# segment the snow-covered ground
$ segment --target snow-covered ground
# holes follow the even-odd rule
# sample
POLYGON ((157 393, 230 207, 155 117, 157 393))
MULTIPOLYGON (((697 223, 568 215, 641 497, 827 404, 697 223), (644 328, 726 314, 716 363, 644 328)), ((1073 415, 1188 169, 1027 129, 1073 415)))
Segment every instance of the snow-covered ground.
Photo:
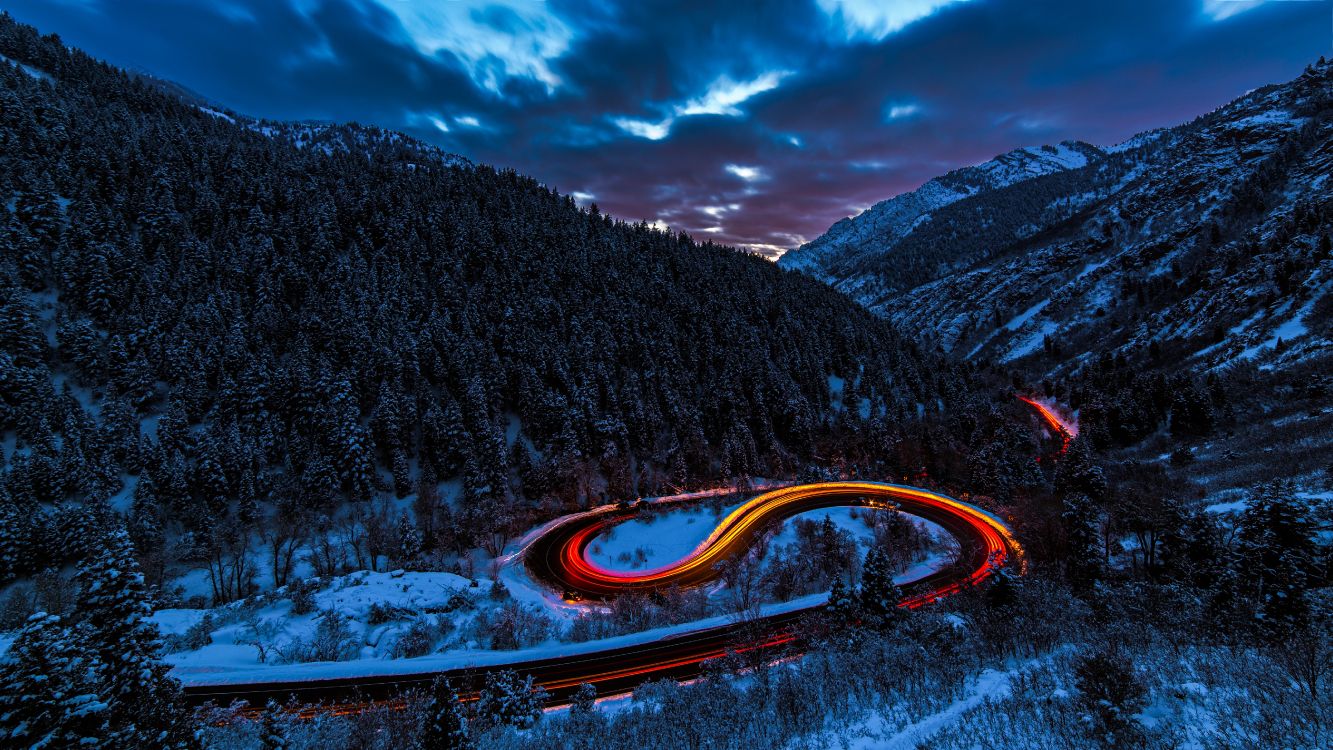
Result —
MULTIPOLYGON (((564 643, 553 640, 530 648, 501 651, 459 648, 415 658, 393 659, 363 658, 339 662, 316 662, 300 664, 266 666, 235 657, 211 661, 183 658, 178 654, 167 660, 174 665, 173 675, 187 684, 235 684, 266 681, 315 680, 368 675, 406 675, 461 668, 495 666, 537 659, 578 656, 624 646, 666 639, 683 633, 730 624, 736 620, 732 614, 721 614, 693 622, 582 643, 564 643)), ((827 600, 827 593, 818 593, 783 602, 763 605, 760 610, 763 615, 777 614, 819 605, 827 600)), ((173 616, 168 614, 161 619, 172 625, 173 616)))
MULTIPOLYGON (((562 642, 569 625, 587 612, 590 605, 568 603, 529 576, 521 554, 543 526, 512 544, 495 564, 477 567, 494 572, 506 591, 493 597, 492 579, 478 576, 475 581, 448 572, 356 572, 321 582, 309 614, 294 615, 290 591, 279 590, 247 605, 241 602, 212 610, 166 608, 153 616, 167 639, 182 648, 166 657, 180 680, 200 684, 264 680, 313 679, 370 674, 406 674, 470 666, 486 666, 554 656, 576 655, 729 623, 734 615, 722 614, 692 622, 584 643, 562 642), (321 623, 331 612, 345 620, 347 645, 339 661, 294 661, 292 656, 319 638, 321 623), (485 641, 490 623, 507 616, 528 619, 531 636, 517 649, 495 650, 485 641), (208 614, 213 618, 208 644, 189 650, 182 645, 187 633, 208 614), (403 644, 426 633, 429 655, 403 657, 403 644)), ((741 500, 732 497, 718 509, 677 497, 648 500, 651 511, 619 525, 589 545, 589 558, 598 564, 629 569, 666 565, 689 554, 741 500)), ((796 543, 796 520, 828 520, 849 533, 862 550, 874 541, 868 510, 849 508, 831 508, 803 513, 789 520, 768 539, 769 551, 796 543)), ((902 583, 921 577, 953 560, 946 532, 934 524, 914 519, 937 544, 896 578, 902 583)), ((819 605, 828 594, 818 593, 761 607, 765 614, 819 605)), ((725 591, 720 583, 709 593, 720 604, 725 591)), ((696 502, 721 492, 683 497, 696 502)))
POLYGON ((604 568, 620 571, 631 571, 664 566, 688 556, 704 541, 723 518, 743 503, 736 501, 723 506, 686 508, 665 513, 642 514, 639 518, 615 525, 591 541, 585 555, 588 560, 604 568))

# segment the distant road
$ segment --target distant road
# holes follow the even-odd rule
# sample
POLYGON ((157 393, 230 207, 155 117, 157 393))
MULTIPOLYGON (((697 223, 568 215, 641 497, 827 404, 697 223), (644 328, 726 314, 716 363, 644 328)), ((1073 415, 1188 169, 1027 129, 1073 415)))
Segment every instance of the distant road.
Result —
MULTIPOLYGON (((559 592, 587 601, 608 599, 627 591, 649 591, 670 586, 693 587, 717 580, 720 563, 744 554, 758 537, 782 520, 806 511, 839 506, 884 508, 894 504, 904 512, 931 521, 951 534, 959 545, 959 558, 951 565, 904 584, 903 607, 915 609, 985 580, 1000 568, 1012 563, 1022 564, 1022 550, 1002 521, 972 506, 937 493, 913 487, 871 482, 831 482, 782 488, 761 494, 730 513, 692 554, 666 567, 630 573, 604 569, 588 561, 583 552, 592 539, 609 526, 636 517, 636 509, 609 508, 599 512, 577 514, 545 527, 540 536, 525 545, 525 561, 533 575, 559 592)), ((803 647, 793 624, 822 607, 817 606, 570 657, 537 659, 478 669, 311 680, 186 686, 185 692, 191 703, 227 705, 241 699, 258 708, 270 701, 325 704, 314 711, 352 713, 379 702, 397 702, 407 690, 427 687, 437 676, 449 676, 466 699, 479 688, 485 671, 511 669, 530 675, 550 693, 552 705, 564 704, 581 683, 592 683, 600 696, 625 694, 649 679, 688 679, 699 675, 704 662, 739 652, 761 659, 799 653, 803 647)))

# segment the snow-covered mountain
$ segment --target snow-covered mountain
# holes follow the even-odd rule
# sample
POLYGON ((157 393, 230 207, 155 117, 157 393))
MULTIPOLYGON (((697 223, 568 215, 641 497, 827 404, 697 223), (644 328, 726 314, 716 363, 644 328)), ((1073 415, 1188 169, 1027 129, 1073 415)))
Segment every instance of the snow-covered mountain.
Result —
POLYGON ((783 258, 779 264, 824 279, 907 330, 923 332, 956 357, 1022 361, 1034 372, 1069 372, 1093 356, 1150 351, 1155 361, 1204 371, 1232 365, 1305 369, 1330 360, 1333 269, 1329 235, 1333 216, 1333 84, 1329 66, 1321 60, 1292 82, 1261 88, 1183 126, 1147 132, 1115 147, 1100 150, 1082 143, 1016 151, 980 166, 954 172, 833 226, 827 234, 783 258))
POLYGON ((880 202, 858 216, 839 220, 822 236, 781 257, 777 265, 804 272, 831 284, 846 278, 864 256, 885 253, 906 236, 930 220, 932 212, 968 197, 1041 176, 1083 167, 1104 157, 1103 150, 1084 142, 1065 142, 1055 146, 1028 147, 1013 150, 982 164, 961 168, 929 181, 917 189, 880 202))

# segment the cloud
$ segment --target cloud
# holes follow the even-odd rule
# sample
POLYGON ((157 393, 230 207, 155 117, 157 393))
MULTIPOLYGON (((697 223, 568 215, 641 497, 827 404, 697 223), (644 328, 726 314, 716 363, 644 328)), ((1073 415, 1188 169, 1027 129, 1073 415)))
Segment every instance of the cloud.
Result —
POLYGON ((840 24, 848 40, 867 39, 878 41, 901 30, 914 22, 931 16, 943 7, 968 0, 817 0, 818 6, 834 21, 840 24))
POLYGON ((716 115, 739 116, 743 113, 738 109, 738 105, 761 93, 777 88, 782 79, 791 74, 787 71, 769 71, 750 81, 737 82, 725 76, 720 77, 711 84, 703 95, 684 104, 675 110, 678 116, 702 115, 716 115))
POLYGON ((767 175, 762 168, 753 166, 746 166, 735 164, 727 164, 724 168, 725 171, 745 181, 750 182, 758 181, 766 179, 767 175))
POLYGON ((790 75, 790 71, 769 71, 752 80, 737 82, 726 76, 721 76, 713 81, 702 95, 670 108, 670 114, 658 120, 649 120, 630 118, 617 118, 612 121, 629 134, 652 140, 661 140, 668 135, 677 118, 705 115, 739 117, 745 113, 738 106, 757 95, 777 88, 782 79, 790 75))
POLYGON ((527 79, 540 83, 550 94, 564 83, 549 63, 567 53, 575 36, 573 29, 552 12, 548 3, 535 0, 448 0, 444 2, 421 0, 367 0, 396 17, 414 45, 426 55, 450 54, 461 64, 480 87, 500 95, 509 79, 527 79))
POLYGON ((888 120, 897 120, 908 119, 913 117, 921 112, 921 106, 913 102, 899 102, 897 103, 890 103, 885 110, 885 115, 888 120))
POLYGON ((1202 0, 1202 13, 1214 21, 1221 21, 1259 6, 1263 4, 1264 0, 1202 0))
POLYGON ((669 133, 673 118, 668 118, 662 121, 654 122, 629 118, 616 118, 612 121, 619 127, 631 135, 656 141, 666 138, 669 133))
POLYGON ((720 219, 728 213, 736 211, 741 208, 740 204, 736 203, 726 205, 708 206, 701 206, 697 208, 699 212, 708 216, 713 219, 720 219))
POLYGON ((839 2, 832 0, 495 0, 7 0, 10 14, 110 62, 164 76, 240 112, 274 119, 356 121, 406 132, 481 163, 513 168, 616 217, 637 218, 771 256, 821 234, 836 220, 950 170, 1012 149, 1075 138, 1108 145, 1146 128, 1184 122, 1262 84, 1289 79, 1328 48, 1328 3, 1324 2, 1229 2, 1225 0, 1120 0, 1111 4, 1053 0, 898 0, 839 2))

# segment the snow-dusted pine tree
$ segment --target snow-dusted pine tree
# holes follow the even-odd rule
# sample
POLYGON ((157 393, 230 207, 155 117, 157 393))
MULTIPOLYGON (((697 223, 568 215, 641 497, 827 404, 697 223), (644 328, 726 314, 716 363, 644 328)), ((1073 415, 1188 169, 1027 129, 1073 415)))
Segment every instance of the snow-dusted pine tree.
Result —
POLYGON ((469 750, 475 746, 469 733, 464 707, 447 678, 441 677, 435 680, 431 687, 430 698, 426 708, 426 725, 422 737, 422 750, 469 750))
POLYGON ((530 728, 540 719, 547 694, 545 690, 535 686, 531 676, 521 679, 513 670, 504 670, 487 674, 485 686, 480 695, 476 709, 478 719, 484 727, 513 726, 521 729, 530 728))
POLYGON ((859 607, 865 623, 870 626, 885 628, 890 627, 897 622, 901 615, 900 605, 901 593, 893 579, 888 557, 884 551, 877 546, 871 548, 867 554, 863 567, 861 585, 859 596, 859 607))
POLYGON ((101 665, 87 647, 84 630, 65 625, 58 617, 42 612, 32 616, 9 649, 0 676, 0 747, 98 747, 108 736, 108 704, 102 693, 104 686, 99 682, 101 665))
POLYGON ((159 660, 161 641, 156 627, 149 619, 151 607, 128 534, 124 530, 116 529, 107 533, 99 546, 80 567, 76 579, 80 586, 77 608, 88 630, 88 648, 101 662, 102 693, 108 703, 109 739, 114 747, 189 748, 195 737, 182 703, 179 684, 167 675, 168 667, 159 660))

